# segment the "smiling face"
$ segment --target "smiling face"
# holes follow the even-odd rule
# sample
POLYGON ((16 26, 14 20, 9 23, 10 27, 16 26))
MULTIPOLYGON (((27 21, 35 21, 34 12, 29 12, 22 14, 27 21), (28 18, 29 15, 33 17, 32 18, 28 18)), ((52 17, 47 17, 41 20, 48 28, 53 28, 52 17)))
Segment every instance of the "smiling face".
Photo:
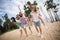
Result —
POLYGON ((37 8, 33 8, 32 10, 33 12, 37 12, 37 8))
POLYGON ((23 17, 23 14, 21 13, 18 15, 21 17, 23 17))
POLYGON ((19 19, 20 19, 20 17, 17 13, 16 18, 19 19))

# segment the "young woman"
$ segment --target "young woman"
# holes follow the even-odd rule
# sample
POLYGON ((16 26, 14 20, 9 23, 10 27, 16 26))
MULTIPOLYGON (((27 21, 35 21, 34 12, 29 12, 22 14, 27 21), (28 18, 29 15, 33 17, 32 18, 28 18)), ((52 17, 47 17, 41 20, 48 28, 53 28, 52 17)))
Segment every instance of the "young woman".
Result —
MULTIPOLYGON (((24 26, 26 26, 25 29, 28 25, 28 27, 32 34, 32 32, 31 27, 29 25, 28 18, 23 17, 23 14, 20 8, 19 7, 18 5, 19 11, 20 9, 19 16, 20 14, 20 19, 23 19, 21 20, 24 26)), ((25 33, 27 34, 26 31, 25 33)))
POLYGON ((11 19, 14 24, 16 24, 16 21, 14 17, 11 18, 11 19))
POLYGON ((16 25, 19 27, 21 34, 22 37, 22 26, 20 20, 20 16, 18 15, 16 15, 17 20, 16 18, 16 25))
POLYGON ((38 36, 41 36, 42 32, 42 30, 40 26, 41 26, 40 19, 41 21, 45 26, 45 24, 41 17, 40 12, 36 9, 38 8, 33 8, 32 12, 30 13, 32 21, 33 22, 38 33, 38 36), (39 28, 39 30, 37 29, 39 28), (38 28, 37 27, 38 25, 38 28))
POLYGON ((18 15, 15 17, 17 18, 16 20, 13 16, 11 19, 13 23, 13 24, 18 25, 16 26, 20 29, 21 35, 22 37, 22 30, 20 20, 20 16, 18 15))
POLYGON ((11 29, 16 28, 14 29, 18 28, 16 25, 16 21, 14 17, 13 18, 12 16, 11 21, 14 26, 15 27, 11 27, 11 29))
POLYGON ((27 21, 26 20, 23 16, 23 14, 19 14, 21 23, 26 35, 27 36, 28 36, 27 33, 26 29, 27 25, 27 21))

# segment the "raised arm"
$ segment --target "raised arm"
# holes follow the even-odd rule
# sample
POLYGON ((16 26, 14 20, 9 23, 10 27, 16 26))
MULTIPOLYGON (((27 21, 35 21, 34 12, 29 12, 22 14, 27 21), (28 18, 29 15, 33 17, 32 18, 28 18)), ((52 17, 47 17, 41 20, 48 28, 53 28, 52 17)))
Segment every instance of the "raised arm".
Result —
POLYGON ((21 13, 20 5, 18 5, 18 9, 20 10, 21 13))

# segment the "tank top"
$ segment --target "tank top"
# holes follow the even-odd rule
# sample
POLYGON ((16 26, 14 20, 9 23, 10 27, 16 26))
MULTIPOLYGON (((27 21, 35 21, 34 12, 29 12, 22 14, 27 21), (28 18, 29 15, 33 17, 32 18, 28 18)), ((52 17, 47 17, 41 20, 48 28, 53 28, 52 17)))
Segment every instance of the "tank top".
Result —
POLYGON ((21 23, 20 24, 20 20, 17 20, 17 26, 20 27, 21 23))
POLYGON ((26 20, 27 19, 23 18, 22 17, 21 22, 24 26, 26 24, 26 20))

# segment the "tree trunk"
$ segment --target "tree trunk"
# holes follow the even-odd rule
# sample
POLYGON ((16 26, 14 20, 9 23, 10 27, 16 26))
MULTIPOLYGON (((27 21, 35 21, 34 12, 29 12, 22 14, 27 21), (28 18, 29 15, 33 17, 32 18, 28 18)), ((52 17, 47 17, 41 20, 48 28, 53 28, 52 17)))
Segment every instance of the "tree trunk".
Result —
POLYGON ((48 10, 49 13, 48 13, 50 17, 50 21, 53 22, 54 20, 52 15, 51 10, 48 10))
POLYGON ((53 9, 50 10, 53 18, 53 21, 56 21, 53 9))

